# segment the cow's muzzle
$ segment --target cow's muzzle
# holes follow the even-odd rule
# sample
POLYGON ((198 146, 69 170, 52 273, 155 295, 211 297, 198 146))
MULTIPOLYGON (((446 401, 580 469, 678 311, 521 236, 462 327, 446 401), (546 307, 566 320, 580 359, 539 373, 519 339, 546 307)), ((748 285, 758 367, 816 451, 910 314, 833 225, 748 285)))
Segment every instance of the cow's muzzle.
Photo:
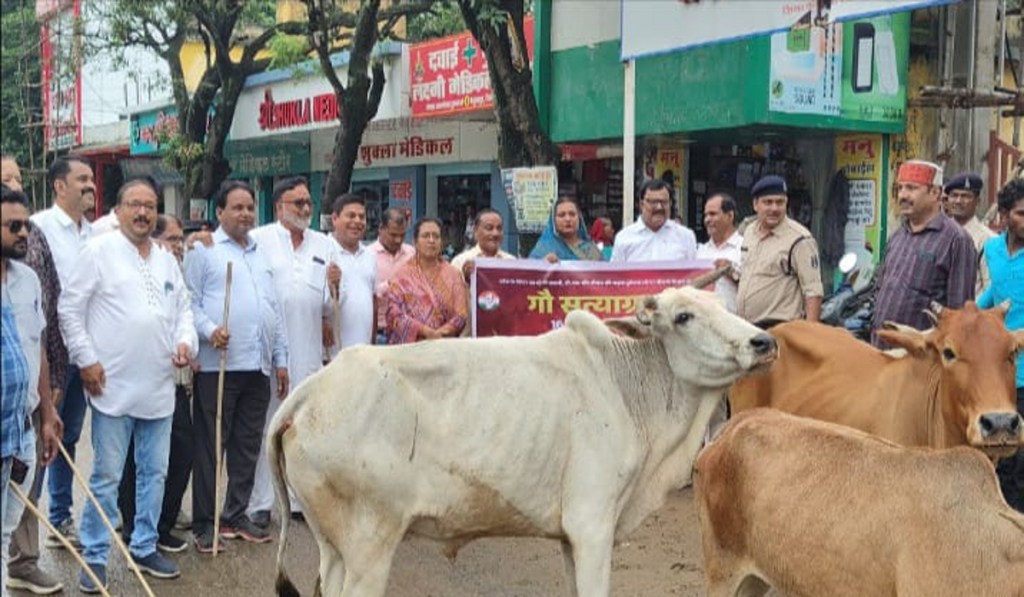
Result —
POLYGON ((749 340, 749 346, 755 356, 751 367, 755 370, 759 370, 768 366, 778 357, 778 346, 777 342, 773 336, 767 333, 759 333, 749 340))
POLYGON ((999 457, 1003 457, 1011 454, 1022 447, 1024 440, 1024 424, 1020 415, 1014 412, 990 412, 979 415, 977 423, 977 427, 983 450, 999 457))

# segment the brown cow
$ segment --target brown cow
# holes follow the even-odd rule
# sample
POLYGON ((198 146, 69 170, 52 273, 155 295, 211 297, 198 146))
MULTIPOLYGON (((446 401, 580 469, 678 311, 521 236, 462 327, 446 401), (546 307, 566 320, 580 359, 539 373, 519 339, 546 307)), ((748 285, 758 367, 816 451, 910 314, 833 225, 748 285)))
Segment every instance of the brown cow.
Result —
POLYGON ((936 328, 923 332, 895 324, 877 333, 890 344, 907 350, 904 356, 892 356, 855 339, 845 330, 797 320, 771 329, 780 347, 780 356, 769 372, 736 383, 729 394, 733 413, 756 407, 771 407, 794 414, 851 426, 907 446, 953 447, 966 444, 982 450, 992 457, 1003 457, 1014 453, 1024 442, 1021 418, 1016 411, 1015 356, 1024 339, 1024 332, 1009 333, 1004 325, 1005 307, 981 311, 971 302, 961 310, 933 306, 936 328))
POLYGON ((889 595, 931 597, 978 595, 1008 597, 1024 597, 1024 516, 1011 509, 1002 498, 991 462, 978 451, 963 447, 941 450, 907 448, 847 427, 793 416, 770 409, 757 409, 739 414, 698 457, 694 477, 709 597, 762 595, 771 587, 791 597, 856 597, 889 595))

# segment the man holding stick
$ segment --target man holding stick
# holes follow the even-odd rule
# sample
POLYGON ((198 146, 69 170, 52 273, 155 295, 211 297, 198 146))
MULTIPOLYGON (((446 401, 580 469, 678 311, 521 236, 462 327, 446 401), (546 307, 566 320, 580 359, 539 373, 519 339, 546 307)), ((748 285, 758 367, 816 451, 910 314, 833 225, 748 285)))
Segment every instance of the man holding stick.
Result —
MULTIPOLYGON (((91 501, 86 504, 79 533, 85 562, 104 587, 106 583, 106 564, 112 538, 104 520, 117 518, 117 493, 130 443, 133 439, 136 465, 136 512, 129 553, 139 569, 157 578, 175 578, 180 574, 177 564, 157 552, 157 521, 160 514, 168 463, 175 394, 175 368, 187 367, 198 345, 187 293, 181 272, 174 257, 156 246, 150 237, 156 223, 159 192, 148 178, 125 181, 118 192, 116 209, 120 231, 94 238, 85 245, 63 291, 57 310, 72 362, 78 366, 92 411, 93 470, 88 485, 102 511, 91 501)), ((101 592, 93 579, 82 571, 79 587, 85 593, 101 592)))
POLYGON ((193 421, 196 442, 193 475, 193 530, 197 551, 211 554, 214 544, 216 469, 218 449, 226 451, 228 479, 220 530, 223 538, 262 543, 270 541, 269 533, 251 522, 245 512, 251 496, 265 418, 271 395, 270 372, 274 369, 276 395, 288 395, 288 349, 282 317, 274 293, 273 273, 264 255, 250 235, 256 219, 254 192, 245 182, 231 180, 224 183, 216 196, 216 213, 220 225, 212 236, 212 246, 197 245, 185 258, 185 276, 191 296, 196 328, 200 338, 193 421), (216 446, 218 402, 221 402, 224 446, 216 446), (218 395, 218 382, 223 350, 225 371, 222 397, 218 395), (227 285, 227 265, 232 262, 233 288, 227 285), (229 312, 229 321, 223 321, 226 306, 229 312))

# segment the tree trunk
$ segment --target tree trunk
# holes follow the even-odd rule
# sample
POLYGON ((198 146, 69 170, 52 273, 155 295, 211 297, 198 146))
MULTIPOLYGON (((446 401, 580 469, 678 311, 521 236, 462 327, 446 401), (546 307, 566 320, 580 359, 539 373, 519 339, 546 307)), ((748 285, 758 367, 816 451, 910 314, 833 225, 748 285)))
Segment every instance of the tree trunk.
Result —
MULTIPOLYGON (((220 99, 206 135, 206 139, 200 173, 194 192, 190 197, 210 198, 219 188, 223 181, 227 179, 231 171, 230 167, 224 156, 224 146, 233 121, 238 100, 248 73, 239 69, 224 81, 220 91, 220 99)), ((192 115, 193 119, 200 117, 194 110, 192 115)), ((202 126, 205 130, 205 112, 202 126)), ((196 141, 202 143, 201 137, 196 141)))
POLYGON ((509 27, 503 24, 496 28, 479 19, 469 0, 460 0, 459 5, 465 21, 487 57, 494 98, 495 112, 499 127, 499 149, 498 160, 501 167, 557 165, 561 152, 540 126, 539 112, 533 91, 532 72, 526 59, 526 43, 523 25, 524 7, 522 0, 501 0, 498 4, 512 19, 518 44, 523 60, 517 64, 513 59, 509 27))

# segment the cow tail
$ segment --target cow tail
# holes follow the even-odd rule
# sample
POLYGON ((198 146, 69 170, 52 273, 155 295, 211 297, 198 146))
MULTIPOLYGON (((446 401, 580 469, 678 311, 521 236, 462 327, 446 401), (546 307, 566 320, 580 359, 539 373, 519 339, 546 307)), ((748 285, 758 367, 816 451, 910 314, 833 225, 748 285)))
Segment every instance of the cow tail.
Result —
MULTIPOLYGON (((300 597, 298 590, 288 577, 284 567, 284 557, 290 520, 290 500, 287 485, 287 474, 285 458, 282 445, 284 432, 290 427, 292 419, 289 412, 286 416, 275 416, 271 428, 272 433, 267 444, 267 455, 272 478, 273 486, 277 501, 281 526, 277 557, 277 567, 278 573, 275 586, 278 597, 300 597)), ((278 414, 285 414, 280 411, 290 410, 287 400, 280 410, 278 414)), ((297 400, 298 396, 293 394, 291 400, 297 400)))

